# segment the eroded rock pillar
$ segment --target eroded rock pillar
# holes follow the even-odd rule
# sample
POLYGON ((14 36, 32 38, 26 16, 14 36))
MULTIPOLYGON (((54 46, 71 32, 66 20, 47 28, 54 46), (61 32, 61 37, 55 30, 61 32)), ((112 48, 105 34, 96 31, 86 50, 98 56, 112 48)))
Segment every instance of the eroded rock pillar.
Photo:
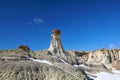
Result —
POLYGON ((65 52, 62 44, 60 38, 61 31, 57 29, 55 29, 51 32, 53 32, 51 36, 51 41, 50 45, 49 50, 52 54, 57 56, 60 57, 65 57, 66 52, 65 54, 65 52))

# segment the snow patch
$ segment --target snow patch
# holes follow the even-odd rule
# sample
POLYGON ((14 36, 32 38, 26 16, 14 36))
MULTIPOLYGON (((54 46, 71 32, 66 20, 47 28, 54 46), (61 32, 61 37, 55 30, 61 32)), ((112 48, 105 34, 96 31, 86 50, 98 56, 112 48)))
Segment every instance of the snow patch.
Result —
POLYGON ((91 74, 87 77, 92 78, 89 80, 93 79, 94 80, 120 80, 120 74, 114 74, 106 72, 100 72, 96 74, 91 74), (96 76, 96 78, 91 76, 90 75, 96 76))
POLYGON ((49 65, 54 65, 52 63, 46 60, 42 60, 30 58, 30 60, 38 62, 45 63, 49 65))
POLYGON ((66 61, 60 58, 58 59, 65 64, 68 64, 66 61))
POLYGON ((81 65, 73 65, 76 67, 80 67, 89 68, 91 68, 83 64, 79 64, 81 65))
POLYGON ((112 69, 112 71, 113 73, 120 74, 120 70, 112 69))
POLYGON ((103 72, 99 72, 101 73, 94 74, 98 77, 94 80, 120 80, 120 75, 116 74, 114 74, 103 72))

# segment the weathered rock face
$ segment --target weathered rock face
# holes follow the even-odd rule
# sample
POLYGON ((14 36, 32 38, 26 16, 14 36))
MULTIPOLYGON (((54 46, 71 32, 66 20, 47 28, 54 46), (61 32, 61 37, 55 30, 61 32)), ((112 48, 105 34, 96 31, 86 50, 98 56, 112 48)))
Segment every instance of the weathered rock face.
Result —
POLYGON ((106 64, 111 64, 116 60, 120 60, 120 50, 116 49, 110 50, 102 49, 100 50, 96 50, 89 53, 89 55, 87 63, 92 64, 103 64, 108 65, 106 64))
POLYGON ((69 55, 70 53, 71 56, 75 56, 74 57, 77 61, 79 63, 86 63, 88 59, 89 53, 84 51, 67 51, 69 55))
POLYGON ((67 67, 66 65, 66 69, 63 69, 55 66, 51 66, 46 64, 36 62, 28 61, 18 61, 20 62, 16 61, 14 62, 10 61, 4 62, 5 61, 0 61, 0 80, 87 80, 86 75, 81 72, 82 71, 75 69, 77 68, 71 67, 67 67))
POLYGON ((67 51, 69 54, 77 57, 82 57, 84 55, 88 54, 88 52, 82 51, 78 51, 72 50, 74 51, 70 50, 72 51, 67 51))
POLYGON ((112 64, 113 67, 119 70, 120 70, 120 60, 115 60, 112 64))

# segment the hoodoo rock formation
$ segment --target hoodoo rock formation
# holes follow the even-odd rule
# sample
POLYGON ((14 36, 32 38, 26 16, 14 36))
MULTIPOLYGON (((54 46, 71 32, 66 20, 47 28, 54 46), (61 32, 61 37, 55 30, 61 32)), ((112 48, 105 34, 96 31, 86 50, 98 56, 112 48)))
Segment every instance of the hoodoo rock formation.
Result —
POLYGON ((57 29, 55 29, 52 31, 53 33, 51 36, 51 41, 50 45, 49 50, 53 55, 60 57, 64 57, 65 58, 66 57, 66 53, 61 42, 60 37, 61 31, 57 29))

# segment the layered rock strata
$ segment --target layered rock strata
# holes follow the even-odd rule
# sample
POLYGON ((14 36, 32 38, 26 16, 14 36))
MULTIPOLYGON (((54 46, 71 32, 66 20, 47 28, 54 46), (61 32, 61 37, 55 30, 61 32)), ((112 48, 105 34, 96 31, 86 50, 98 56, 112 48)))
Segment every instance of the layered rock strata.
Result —
POLYGON ((89 54, 89 56, 87 62, 89 64, 103 64, 107 66, 107 65, 111 65, 112 64, 117 65, 119 61, 117 60, 120 60, 120 50, 118 49, 107 50, 105 49, 101 49, 99 50, 91 51, 89 54))

